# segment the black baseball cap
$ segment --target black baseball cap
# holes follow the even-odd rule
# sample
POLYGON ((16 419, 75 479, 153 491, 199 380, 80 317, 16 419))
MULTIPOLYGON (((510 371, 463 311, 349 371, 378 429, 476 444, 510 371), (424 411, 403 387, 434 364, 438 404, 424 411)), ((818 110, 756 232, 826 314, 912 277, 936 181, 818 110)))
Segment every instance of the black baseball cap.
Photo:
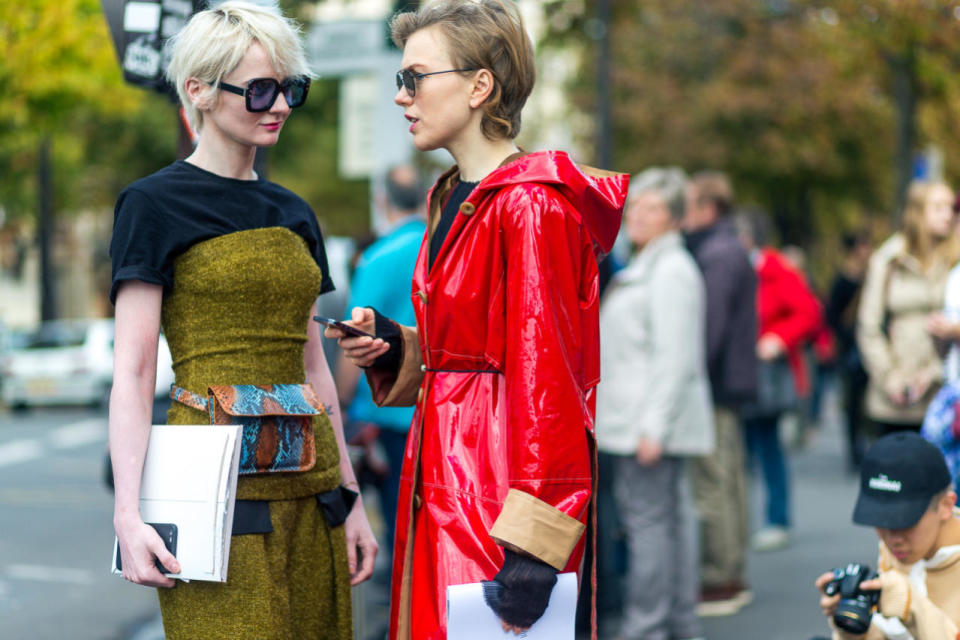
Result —
POLYGON ((914 526, 924 514, 934 496, 951 486, 951 477, 943 456, 939 449, 914 432, 896 432, 878 439, 866 452, 861 463, 861 484, 859 496, 853 514, 853 523, 887 529, 904 529, 914 526))

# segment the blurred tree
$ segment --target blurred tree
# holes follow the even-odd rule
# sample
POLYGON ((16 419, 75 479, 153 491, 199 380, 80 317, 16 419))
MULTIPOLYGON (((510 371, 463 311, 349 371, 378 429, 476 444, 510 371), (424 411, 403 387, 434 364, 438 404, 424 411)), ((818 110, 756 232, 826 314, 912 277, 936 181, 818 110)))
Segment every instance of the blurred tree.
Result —
MULTIPOLYGON (((123 83, 98 0, 64 0, 54 3, 37 0, 0 3, 0 81, 7 90, 0 92, 0 171, 5 179, 0 182, 0 201, 11 216, 32 215, 36 210, 36 165, 41 143, 45 139, 51 142, 56 180, 67 188, 84 168, 90 128, 98 118, 134 113, 142 102, 141 94, 123 83)), ((74 207, 79 203, 76 190, 58 187, 55 208, 74 207)))
POLYGON ((109 111, 120 113, 134 109, 138 103, 135 93, 123 86, 98 0, 64 0, 55 4, 38 0, 23 0, 0 4, 0 81, 6 89, 0 95, 0 168, 5 179, 0 184, 0 202, 13 218, 37 212, 41 271, 41 319, 49 319, 57 316, 51 263, 50 236, 53 230, 53 213, 74 193, 71 189, 57 188, 62 174, 66 185, 83 165, 84 137, 81 125, 90 114, 109 111))
MULTIPOLYGON (((872 14, 863 0, 828 4, 811 0, 648 0, 613 3, 612 43, 615 167, 633 172, 653 164, 677 164, 693 171, 710 166, 731 172, 742 198, 771 210, 784 240, 801 243, 846 225, 861 210, 894 211, 897 181, 893 171, 898 109, 890 73, 895 64, 882 61, 913 50, 912 77, 930 89, 915 93, 923 126, 918 140, 899 143, 905 154, 914 152, 918 142, 950 140, 955 136, 944 113, 955 113, 956 90, 947 77, 957 54, 946 44, 960 36, 952 7, 941 0, 877 0, 872 14), (877 32, 877 24, 890 26, 877 32)), ((566 47, 592 30, 589 2, 547 2, 549 31, 545 46, 566 47)), ((593 109, 594 62, 588 50, 572 93, 585 111, 593 109)), ((952 175, 958 175, 959 159, 952 150, 947 159, 952 175)))
POLYGON ((955 75, 960 69, 960 58, 956 46, 960 33, 960 5, 943 0, 842 0, 831 4, 834 8, 820 11, 833 11, 849 36, 865 43, 866 58, 861 62, 873 72, 876 85, 885 93, 895 109, 895 147, 892 164, 895 174, 895 221, 903 205, 908 184, 914 173, 914 155, 923 143, 936 143, 947 152, 947 165, 953 167, 953 176, 960 175, 956 168, 960 161, 956 128, 952 124, 959 116, 955 75))

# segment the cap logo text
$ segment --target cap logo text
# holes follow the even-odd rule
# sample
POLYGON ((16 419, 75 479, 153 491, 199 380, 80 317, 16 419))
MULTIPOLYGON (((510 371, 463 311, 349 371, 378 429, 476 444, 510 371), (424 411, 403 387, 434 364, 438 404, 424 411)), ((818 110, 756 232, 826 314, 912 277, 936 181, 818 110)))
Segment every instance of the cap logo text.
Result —
POLYGON ((876 490, 900 493, 902 486, 901 481, 891 480, 884 474, 881 474, 877 477, 869 478, 869 487, 876 490))

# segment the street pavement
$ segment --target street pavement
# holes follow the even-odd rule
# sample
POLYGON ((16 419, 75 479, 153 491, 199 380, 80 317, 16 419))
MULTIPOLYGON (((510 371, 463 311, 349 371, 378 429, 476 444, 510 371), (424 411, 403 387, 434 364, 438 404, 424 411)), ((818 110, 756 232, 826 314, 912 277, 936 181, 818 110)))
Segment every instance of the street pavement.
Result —
MULTIPOLYGON (((112 541, 112 497, 102 481, 107 422, 102 411, 60 409, 0 414, 0 637, 11 640, 57 639, 94 640, 164 640, 153 592, 124 582, 107 571, 112 541)), ((792 545, 778 552, 750 553, 748 574, 755 600, 735 616, 704 619, 705 636, 710 640, 808 640, 827 631, 818 607, 813 581, 822 571, 850 562, 876 563, 876 536, 870 531, 849 522, 857 490, 857 479, 847 472, 834 401, 829 404, 821 428, 808 433, 805 446, 790 452, 794 497, 792 545)), ((354 589, 357 640, 381 640, 387 607, 384 579, 354 589)), ((753 514, 759 513, 763 496, 753 491, 753 514)))
POLYGON ((67 638, 79 640, 121 640, 156 613, 156 597, 152 590, 131 585, 108 572, 114 537, 112 523, 112 495, 104 484, 102 475, 107 435, 105 412, 83 409, 48 409, 17 413, 0 412, 0 636, 6 640, 39 640, 67 638))
MULTIPOLYGON (((793 484, 793 511, 792 544, 785 550, 762 553, 750 552, 748 560, 748 579, 754 595, 754 601, 734 616, 704 619, 705 636, 710 640, 806 640, 819 635, 829 637, 828 628, 818 606, 819 596, 812 583, 823 571, 852 562, 865 563, 875 568, 877 557, 877 539, 873 530, 851 524, 851 516, 858 489, 858 477, 847 472, 844 443, 836 408, 836 400, 832 396, 818 430, 808 432, 805 447, 789 451, 791 479, 793 484)), ((753 490, 751 503, 754 528, 761 524, 758 517, 762 512, 762 497, 758 492, 760 474, 751 483, 753 490)))

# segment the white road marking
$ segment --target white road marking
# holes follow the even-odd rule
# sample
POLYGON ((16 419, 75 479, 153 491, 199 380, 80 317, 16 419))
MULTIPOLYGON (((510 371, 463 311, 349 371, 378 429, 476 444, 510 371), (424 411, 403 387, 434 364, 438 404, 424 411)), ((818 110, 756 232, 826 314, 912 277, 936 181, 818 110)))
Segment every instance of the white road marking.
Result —
POLYGON ((105 420, 100 418, 96 418, 78 422, 61 427, 53 431, 46 438, 54 448, 59 449, 73 448, 105 440, 107 436, 107 424, 105 420))
POLYGON ((49 447, 58 450, 74 448, 107 440, 107 428, 106 419, 97 418, 79 421, 63 426, 52 431, 44 438, 17 439, 0 444, 0 467, 27 462, 41 458, 49 447))
POLYGON ((88 570, 31 565, 15 564, 6 567, 5 572, 6 577, 14 579, 70 584, 84 586, 93 584, 94 580, 92 572, 88 570))
POLYGON ((40 441, 35 439, 17 439, 0 445, 0 467, 8 465, 30 461, 41 457, 44 451, 44 447, 40 441))

